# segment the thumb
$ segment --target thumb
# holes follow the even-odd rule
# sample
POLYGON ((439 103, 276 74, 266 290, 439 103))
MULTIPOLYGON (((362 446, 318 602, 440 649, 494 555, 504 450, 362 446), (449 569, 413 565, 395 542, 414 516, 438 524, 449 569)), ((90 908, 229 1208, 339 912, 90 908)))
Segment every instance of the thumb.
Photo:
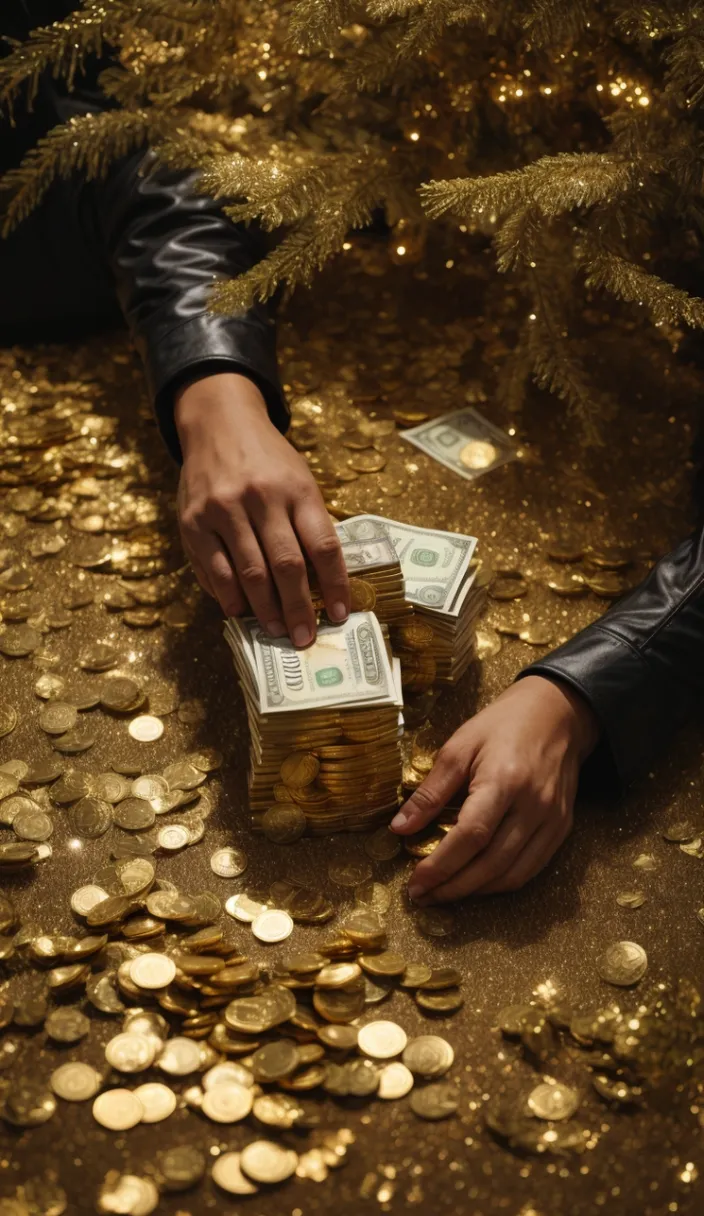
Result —
POLYGON ((435 818, 450 798, 467 779, 473 756, 473 748, 466 743, 459 747, 453 736, 439 752, 432 770, 399 810, 390 824, 391 830, 404 834, 414 834, 435 818))

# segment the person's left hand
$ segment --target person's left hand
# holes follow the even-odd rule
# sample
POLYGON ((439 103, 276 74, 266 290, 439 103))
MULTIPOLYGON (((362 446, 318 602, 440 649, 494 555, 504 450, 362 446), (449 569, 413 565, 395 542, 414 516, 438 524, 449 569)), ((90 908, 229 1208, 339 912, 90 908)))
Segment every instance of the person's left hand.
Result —
POLYGON ((440 751, 430 774, 411 796, 391 823, 392 829, 405 835, 415 833, 432 821, 455 792, 468 781, 469 789, 456 823, 432 853, 417 866, 408 887, 409 897, 418 903, 455 900, 470 894, 486 894, 518 889, 544 867, 570 832, 580 765, 594 747, 599 735, 599 725, 587 701, 566 685, 538 676, 527 676, 507 689, 498 699, 460 727, 440 751))

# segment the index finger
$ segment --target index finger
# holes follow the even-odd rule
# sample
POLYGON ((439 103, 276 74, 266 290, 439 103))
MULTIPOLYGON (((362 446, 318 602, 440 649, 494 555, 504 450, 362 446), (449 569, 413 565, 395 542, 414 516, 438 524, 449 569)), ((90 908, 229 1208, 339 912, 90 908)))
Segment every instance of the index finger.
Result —
POLYGON ((346 620, 350 610, 350 598, 349 577, 345 564, 339 539, 321 498, 304 500, 295 510, 293 523, 300 541, 317 574, 328 617, 337 624, 346 620))
POLYGON ((431 854, 416 867, 408 888, 410 898, 416 898, 447 882, 461 869, 486 848, 491 841, 511 802, 511 795, 496 784, 484 784, 471 790, 459 813, 457 822, 431 854))

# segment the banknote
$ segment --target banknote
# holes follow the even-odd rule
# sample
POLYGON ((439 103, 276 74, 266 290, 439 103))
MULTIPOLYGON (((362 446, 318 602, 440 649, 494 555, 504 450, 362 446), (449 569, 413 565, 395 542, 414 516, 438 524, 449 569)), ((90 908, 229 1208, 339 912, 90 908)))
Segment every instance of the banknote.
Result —
POLYGON ((347 570, 357 574, 362 571, 397 562, 397 555, 386 526, 386 521, 372 516, 358 516, 336 525, 337 534, 340 541, 347 570))
POLYGON ((474 409, 466 408, 442 416, 401 432, 401 437, 413 444, 422 451, 466 479, 471 481, 494 468, 517 458, 517 449, 508 435, 497 428, 474 409))
POLYGON ((445 612, 449 612, 467 576, 469 564, 477 543, 476 538, 461 534, 411 525, 371 515, 362 515, 337 526, 347 528, 353 524, 359 533, 384 528, 393 545, 403 572, 406 599, 413 604, 445 612))
POLYGON ((271 638, 255 621, 230 619, 226 626, 226 637, 235 654, 239 669, 250 692, 254 683, 255 702, 261 715, 291 711, 316 711, 323 708, 362 705, 401 705, 399 691, 379 623, 373 613, 355 613, 341 626, 320 626, 314 645, 304 650, 298 650, 288 638, 271 638))

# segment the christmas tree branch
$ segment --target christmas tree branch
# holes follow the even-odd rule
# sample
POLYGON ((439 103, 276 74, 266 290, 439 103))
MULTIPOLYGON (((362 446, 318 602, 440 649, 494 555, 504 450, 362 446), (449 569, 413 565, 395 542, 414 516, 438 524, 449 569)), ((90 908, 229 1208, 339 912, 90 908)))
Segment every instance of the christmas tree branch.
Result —
POLYGON ((605 289, 621 300, 639 305, 647 310, 656 325, 684 323, 692 328, 704 328, 704 299, 694 297, 618 254, 594 243, 583 241, 578 247, 578 255, 584 270, 587 287, 605 289))

